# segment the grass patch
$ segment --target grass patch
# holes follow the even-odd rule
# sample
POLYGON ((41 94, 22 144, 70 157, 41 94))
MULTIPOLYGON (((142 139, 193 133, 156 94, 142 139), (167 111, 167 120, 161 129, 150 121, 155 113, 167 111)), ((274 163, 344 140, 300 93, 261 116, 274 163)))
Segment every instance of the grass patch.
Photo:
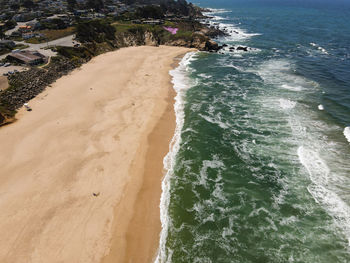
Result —
POLYGON ((0 55, 3 55, 11 52, 13 50, 8 48, 7 48, 4 48, 0 49, 0 55))
POLYGON ((46 37, 34 38, 32 38, 25 41, 27 43, 36 44, 43 43, 49 41, 55 40, 61 38, 71 35, 75 33, 75 27, 69 27, 65 29, 49 30, 48 29, 44 30, 38 31, 38 33, 42 34, 46 37))
MULTIPOLYGON (((93 57, 94 55, 90 50, 85 47, 70 47, 58 46, 57 49, 58 54, 71 60, 75 61, 78 59, 87 59, 87 60, 93 57)), ((51 61, 53 63, 54 63, 56 58, 54 56, 51 61)))
POLYGON ((24 49, 29 47, 29 45, 21 44, 17 44, 14 49, 24 49))
POLYGON ((33 44, 37 44, 42 43, 47 41, 43 38, 38 38, 34 37, 36 38, 31 38, 24 41, 27 43, 33 44))
POLYGON ((17 49, 23 49, 29 47, 28 45, 18 44, 16 46, 12 48, 13 47, 9 47, 1 48, 0 51, 0 55, 4 55, 10 53, 12 50, 17 49))
POLYGON ((134 24, 128 21, 124 21, 120 22, 116 22, 111 25, 116 29, 117 34, 118 33, 122 33, 140 31, 144 31, 142 32, 148 31, 152 32, 160 30, 160 29, 163 30, 163 27, 160 25, 139 24, 134 24))

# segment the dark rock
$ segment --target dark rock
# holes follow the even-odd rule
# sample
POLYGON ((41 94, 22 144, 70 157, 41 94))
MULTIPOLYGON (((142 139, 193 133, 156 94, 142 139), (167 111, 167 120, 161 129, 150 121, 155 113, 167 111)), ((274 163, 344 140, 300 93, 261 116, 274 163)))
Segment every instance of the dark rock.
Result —
POLYGON ((207 51, 217 51, 221 49, 221 47, 216 42, 212 40, 208 40, 207 42, 206 40, 205 49, 207 51))
POLYGON ((239 46, 238 45, 237 50, 242 51, 248 52, 246 51, 248 51, 248 47, 239 46))

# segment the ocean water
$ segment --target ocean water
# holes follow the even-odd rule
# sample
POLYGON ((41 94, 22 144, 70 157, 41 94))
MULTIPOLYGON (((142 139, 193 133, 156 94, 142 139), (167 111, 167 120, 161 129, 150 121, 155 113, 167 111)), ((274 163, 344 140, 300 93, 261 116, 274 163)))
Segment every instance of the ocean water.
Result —
POLYGON ((202 0, 194 3, 213 9, 212 18, 208 21, 228 30, 231 35, 217 40, 230 45, 219 54, 198 52, 188 54, 171 74, 177 95, 175 104, 177 127, 171 146, 171 150, 163 162, 168 172, 164 179, 161 206, 162 231, 157 262, 326 262, 350 262, 350 3, 346 1, 315 0, 303 1, 256 1, 202 0), (248 52, 228 51, 231 45, 241 45, 251 47, 248 52))

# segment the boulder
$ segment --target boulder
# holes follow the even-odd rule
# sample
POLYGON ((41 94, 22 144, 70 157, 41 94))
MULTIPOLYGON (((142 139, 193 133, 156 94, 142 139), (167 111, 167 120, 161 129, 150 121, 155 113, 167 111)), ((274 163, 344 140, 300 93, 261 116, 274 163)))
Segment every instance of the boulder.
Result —
POLYGON ((221 47, 216 42, 212 40, 208 40, 207 42, 206 40, 205 49, 207 51, 217 51, 221 49, 221 47))
POLYGON ((243 51, 247 52, 248 51, 248 47, 238 46, 236 49, 239 51, 243 51))

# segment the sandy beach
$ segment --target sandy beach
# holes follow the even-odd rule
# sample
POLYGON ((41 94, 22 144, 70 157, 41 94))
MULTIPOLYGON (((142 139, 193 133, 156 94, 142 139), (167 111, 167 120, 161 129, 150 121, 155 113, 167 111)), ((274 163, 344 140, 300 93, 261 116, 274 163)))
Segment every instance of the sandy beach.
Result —
POLYGON ((159 208, 163 170, 162 161, 168 150, 175 126, 175 117, 173 111, 173 101, 174 93, 171 86, 169 71, 189 49, 177 47, 162 47, 130 47, 98 56, 69 75, 62 78, 29 103, 33 109, 31 113, 22 109, 17 116, 18 122, 0 128, 1 159, 0 164, 0 262, 7 263, 50 262, 105 262, 151 262, 157 250, 160 229, 159 208))
POLYGON ((7 89, 8 87, 8 82, 6 77, 4 76, 0 76, 0 91, 3 90, 7 89))

